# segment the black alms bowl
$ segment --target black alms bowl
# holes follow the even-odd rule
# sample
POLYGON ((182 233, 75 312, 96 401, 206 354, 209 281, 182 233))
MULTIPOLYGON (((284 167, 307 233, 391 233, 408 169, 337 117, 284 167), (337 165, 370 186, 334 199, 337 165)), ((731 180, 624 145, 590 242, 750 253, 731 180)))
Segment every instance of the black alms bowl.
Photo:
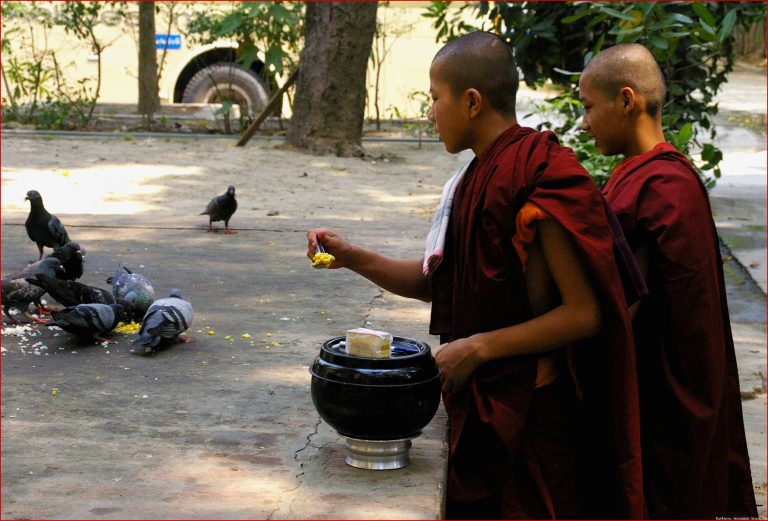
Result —
POLYGON ((440 399, 440 373, 427 343, 401 337, 394 337, 390 358, 367 358, 347 355, 343 343, 346 337, 336 337, 325 342, 311 368, 311 393, 314 404, 321 418, 342 436, 367 440, 395 440, 418 436, 422 428, 430 422, 436 412, 440 399))

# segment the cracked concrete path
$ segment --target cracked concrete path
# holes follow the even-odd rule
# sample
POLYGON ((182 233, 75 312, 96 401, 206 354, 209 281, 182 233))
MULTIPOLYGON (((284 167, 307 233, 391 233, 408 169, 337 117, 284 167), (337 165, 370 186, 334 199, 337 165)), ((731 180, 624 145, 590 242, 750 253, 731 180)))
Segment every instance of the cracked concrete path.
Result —
POLYGON ((159 297, 178 286, 195 307, 190 344, 177 345, 148 358, 131 352, 129 335, 115 334, 116 346, 79 344, 68 335, 37 327, 21 336, 2 336, 2 517, 46 519, 433 519, 441 516, 445 467, 445 417, 442 409, 412 446, 410 466, 392 472, 365 471, 345 465, 345 442, 319 420, 310 397, 308 368, 325 340, 362 325, 437 344, 426 333, 429 306, 386 294, 360 277, 345 271, 313 270, 306 256, 306 229, 316 225, 329 225, 368 247, 386 248, 394 255, 419 256, 440 185, 462 160, 404 144, 385 149, 370 146, 373 157, 361 159, 315 158, 262 143, 234 150, 223 140, 197 142, 193 140, 31 139, 2 136, 2 273, 22 268, 37 253, 22 227, 27 214, 23 194, 34 187, 42 192, 47 208, 62 219, 72 237, 87 248, 84 283, 106 287, 105 280, 120 262, 149 276, 159 297), (231 184, 236 184, 240 206, 231 223, 237 234, 206 233, 207 220, 198 214, 210 198, 231 184))

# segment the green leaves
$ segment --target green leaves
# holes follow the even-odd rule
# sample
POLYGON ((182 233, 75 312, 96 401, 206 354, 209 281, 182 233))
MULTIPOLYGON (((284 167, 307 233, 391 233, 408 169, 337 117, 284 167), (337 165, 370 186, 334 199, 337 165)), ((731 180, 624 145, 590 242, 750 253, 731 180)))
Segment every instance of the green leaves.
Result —
POLYGON ((281 73, 287 68, 291 68, 298 62, 303 26, 303 3, 285 2, 233 2, 231 10, 224 12, 220 10, 208 10, 198 13, 190 23, 185 33, 192 41, 200 43, 212 43, 221 39, 239 42, 238 63, 248 69, 253 62, 258 60, 258 51, 263 52, 266 70, 281 73))
MULTIPOLYGON (((587 137, 578 131, 579 111, 574 109, 575 92, 579 74, 593 53, 615 44, 635 42, 647 47, 658 61, 667 82, 668 92, 663 109, 663 125, 666 137, 680 150, 690 156, 702 151, 700 169, 717 177, 722 154, 714 144, 700 144, 705 141, 711 142, 716 133, 711 118, 718 112, 713 100, 733 66, 733 30, 736 24, 765 18, 764 3, 760 9, 748 2, 527 2, 523 3, 483 2, 474 10, 477 20, 474 28, 491 26, 510 43, 526 83, 533 86, 551 82, 562 89, 563 94, 550 99, 535 111, 546 120, 541 127, 553 129, 576 153, 596 178, 606 177, 613 162, 595 159, 592 154, 602 157, 587 137)), ((469 30, 454 20, 461 15, 466 19, 468 3, 455 8, 444 2, 432 2, 438 36, 454 37, 469 30)))

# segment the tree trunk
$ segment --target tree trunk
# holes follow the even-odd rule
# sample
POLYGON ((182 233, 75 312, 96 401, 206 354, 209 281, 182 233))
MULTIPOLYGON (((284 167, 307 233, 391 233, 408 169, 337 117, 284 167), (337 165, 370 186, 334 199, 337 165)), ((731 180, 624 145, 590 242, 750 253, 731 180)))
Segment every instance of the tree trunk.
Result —
POLYGON ((139 2, 139 54, 138 58, 139 66, 138 70, 139 92, 138 109, 143 118, 145 124, 152 123, 153 116, 159 107, 155 26, 155 6, 153 1, 139 2))
POLYGON ((365 108, 367 66, 376 25, 377 2, 306 2, 305 46, 302 50, 293 113, 287 135, 288 143, 320 155, 334 154, 338 156, 360 156, 364 154, 361 142, 365 108))

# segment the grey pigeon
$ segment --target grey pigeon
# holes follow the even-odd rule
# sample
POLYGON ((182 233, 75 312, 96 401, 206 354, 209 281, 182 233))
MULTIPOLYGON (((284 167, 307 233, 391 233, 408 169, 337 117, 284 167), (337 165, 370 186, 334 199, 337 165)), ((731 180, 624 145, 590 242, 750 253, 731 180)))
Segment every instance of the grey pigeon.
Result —
POLYGON ((30 239, 36 243, 39 250, 39 256, 38 260, 42 259, 43 251, 43 247, 49 247, 54 248, 66 244, 69 240, 68 234, 58 217, 49 213, 44 207, 42 197, 35 189, 27 192, 26 200, 30 200, 30 212, 25 224, 26 231, 30 239))
POLYGON ((34 276, 39 273, 42 273, 51 277, 59 278, 63 278, 64 274, 64 269, 59 259, 52 257, 48 257, 42 259, 28 265, 22 270, 2 277, 3 280, 8 280, 21 279, 34 276))
POLYGON ((45 290, 51 297, 64 306, 69 307, 89 303, 112 304, 117 302, 110 291, 69 280, 62 280, 50 277, 41 273, 32 278, 25 278, 26 281, 45 290))
POLYGON ((151 305, 143 319, 138 338, 134 341, 134 345, 144 346, 146 353, 152 352, 162 343, 169 343, 177 339, 180 334, 190 327, 193 317, 193 308, 190 302, 182 299, 180 290, 173 289, 169 297, 157 300, 151 305))
POLYGON ((10 308, 15 308, 21 311, 27 319, 40 323, 47 323, 47 321, 31 316, 28 311, 29 304, 33 302, 38 306, 38 310, 42 308, 40 301, 45 292, 43 289, 31 284, 22 278, 12 279, 7 279, 3 278, 0 292, 0 297, 2 301, 2 312, 15 324, 19 322, 10 314, 10 308))
POLYGON ((225 225, 225 234, 231 234, 236 233, 229 229, 228 222, 237 209, 237 202, 235 198, 235 187, 230 185, 226 193, 215 197, 208 203, 205 211, 199 215, 209 215, 209 225, 208 232, 213 231, 212 224, 215 221, 224 221, 225 225))
POLYGON ((119 304, 80 304, 72 307, 67 307, 52 313, 53 321, 48 324, 57 326, 72 334, 83 338, 96 340, 100 342, 107 341, 100 336, 114 329, 117 325, 123 313, 123 307, 119 304))
POLYGON ((125 267, 119 267, 114 275, 107 278, 106 282, 112 286, 112 293, 118 303, 123 304, 128 314, 132 319, 137 320, 143 317, 149 307, 155 299, 154 290, 149 280, 144 276, 138 273, 135 273, 125 267))
POLYGON ((65 271, 62 279, 73 281, 83 276, 84 256, 86 252, 85 248, 81 247, 79 243, 73 241, 69 241, 65 244, 55 248, 53 252, 49 257, 54 257, 59 259, 65 271))

